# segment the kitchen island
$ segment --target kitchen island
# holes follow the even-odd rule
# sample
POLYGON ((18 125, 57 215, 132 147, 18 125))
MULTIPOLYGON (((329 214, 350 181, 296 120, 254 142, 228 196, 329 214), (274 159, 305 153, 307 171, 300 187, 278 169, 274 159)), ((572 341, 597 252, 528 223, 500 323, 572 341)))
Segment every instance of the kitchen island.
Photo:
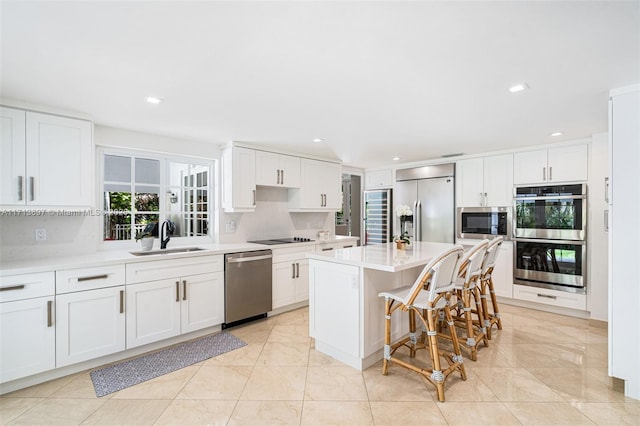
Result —
MULTIPOLYGON (((378 297, 378 293, 413 284, 424 267, 432 258, 453 245, 445 243, 413 242, 408 250, 397 250, 395 243, 363 246, 321 253, 309 254, 309 318, 310 336, 315 339, 315 349, 359 370, 363 370, 382 359, 384 340, 384 299, 378 297)), ((397 315, 393 320, 392 340, 398 339, 408 332, 408 315, 397 315)))

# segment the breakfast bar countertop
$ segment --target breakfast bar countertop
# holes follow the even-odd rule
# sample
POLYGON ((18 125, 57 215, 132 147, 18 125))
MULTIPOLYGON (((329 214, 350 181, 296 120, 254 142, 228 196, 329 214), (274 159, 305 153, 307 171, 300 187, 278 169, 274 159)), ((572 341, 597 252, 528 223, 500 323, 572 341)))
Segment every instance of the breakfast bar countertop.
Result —
POLYGON ((344 249, 339 249, 327 252, 310 253, 306 256, 310 259, 360 267, 382 271, 393 272, 397 272, 417 267, 426 265, 433 257, 452 246, 450 243, 418 242, 411 242, 410 249, 398 250, 395 243, 361 246, 344 249))

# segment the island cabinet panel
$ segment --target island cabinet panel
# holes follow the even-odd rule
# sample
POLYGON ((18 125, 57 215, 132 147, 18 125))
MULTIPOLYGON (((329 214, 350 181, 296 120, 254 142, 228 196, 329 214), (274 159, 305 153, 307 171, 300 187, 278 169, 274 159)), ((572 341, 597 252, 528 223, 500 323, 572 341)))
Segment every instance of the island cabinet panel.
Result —
POLYGON ((360 338, 360 310, 358 309, 360 297, 360 268, 352 266, 333 264, 329 267, 312 261, 310 265, 310 296, 315 302, 309 306, 315 306, 315 310, 310 309, 310 327, 315 328, 310 331, 310 335, 320 342, 332 342, 333 349, 350 357, 358 358, 360 354, 359 342, 360 338))
MULTIPOLYGON (((363 302, 363 316, 365 325, 363 329, 364 337, 363 357, 366 358, 380 351, 384 344, 385 330, 385 299, 379 296, 380 292, 390 291, 402 287, 412 285, 423 268, 419 267, 396 273, 368 269, 364 269, 363 302)), ((402 311, 396 311, 392 317, 392 328, 391 333, 392 341, 397 341, 409 331, 408 314, 402 311)))

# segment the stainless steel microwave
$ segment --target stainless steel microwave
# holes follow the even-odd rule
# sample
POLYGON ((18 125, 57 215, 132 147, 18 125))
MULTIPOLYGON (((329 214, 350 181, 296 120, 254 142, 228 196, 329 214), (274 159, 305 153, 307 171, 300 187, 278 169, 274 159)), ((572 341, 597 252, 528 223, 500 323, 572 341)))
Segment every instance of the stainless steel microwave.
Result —
POLYGON ((511 239, 512 233, 512 211, 511 207, 463 207, 457 209, 457 219, 456 223, 457 233, 457 237, 461 239, 467 239, 471 238, 476 239, 489 239, 501 235, 507 240, 511 239))

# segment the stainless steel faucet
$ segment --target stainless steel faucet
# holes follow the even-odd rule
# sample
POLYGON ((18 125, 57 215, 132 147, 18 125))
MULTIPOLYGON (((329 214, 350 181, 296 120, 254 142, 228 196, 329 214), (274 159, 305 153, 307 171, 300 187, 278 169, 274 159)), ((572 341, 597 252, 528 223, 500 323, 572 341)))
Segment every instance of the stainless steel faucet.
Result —
POLYGON ((173 222, 169 220, 165 220, 162 224, 160 230, 160 249, 166 249, 167 244, 170 240, 171 236, 175 230, 175 226, 173 222))

